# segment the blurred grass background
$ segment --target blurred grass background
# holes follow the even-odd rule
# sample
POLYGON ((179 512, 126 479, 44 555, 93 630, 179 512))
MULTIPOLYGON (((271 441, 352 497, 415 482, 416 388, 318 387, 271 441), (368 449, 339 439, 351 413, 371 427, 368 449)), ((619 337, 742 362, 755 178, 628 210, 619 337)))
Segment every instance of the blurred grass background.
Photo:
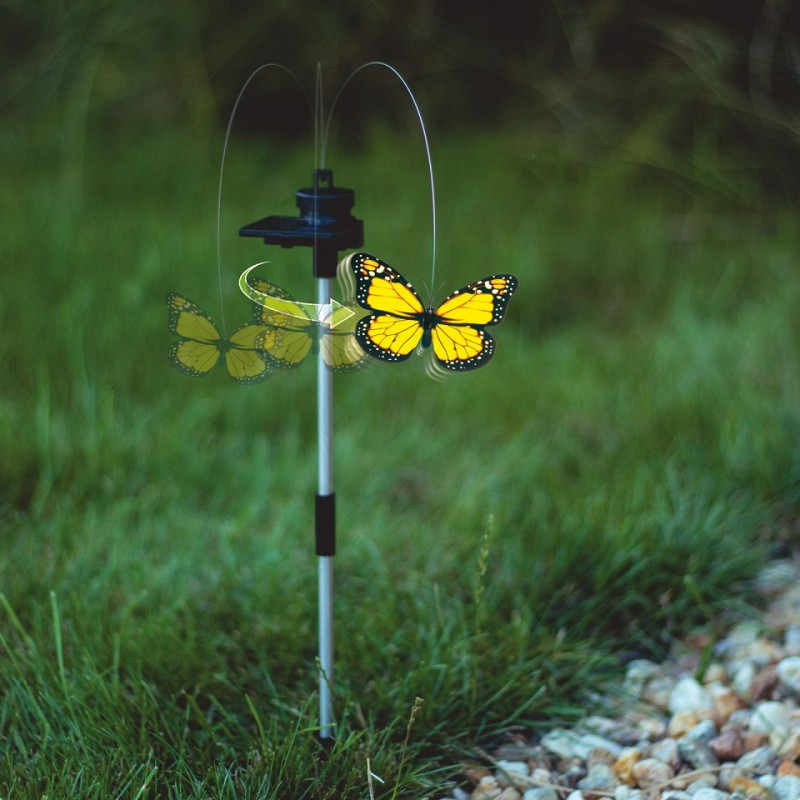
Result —
MULTIPOLYGON (((473 11, 451 2, 411 4, 401 16, 388 3, 253 7, 177 2, 165 8, 99 0, 92 2, 0 5, 0 141, 3 169, 0 414, 0 785, 6 797, 365 797, 367 756, 385 783, 378 797, 435 797, 457 774, 461 754, 519 725, 530 728, 582 715, 588 693, 635 654, 657 657, 689 627, 747 611, 747 582, 764 560, 796 542, 800 366, 797 358, 798 16, 796 4, 776 1, 757 6, 546 2, 473 11), (439 204, 439 278, 448 290, 493 270, 521 276, 490 367, 435 385, 415 361, 336 378, 336 484, 338 493, 336 751, 322 760, 315 742, 315 567, 311 531, 315 468, 314 371, 310 365, 252 388, 235 387, 221 371, 195 382, 168 369, 165 293, 183 291, 219 320, 214 229, 219 161, 227 116, 244 78, 261 62, 285 62, 312 91, 315 64, 321 60, 328 99, 351 69, 375 57, 392 63, 409 79, 430 125, 439 204), (414 697, 426 700, 404 745, 414 697)), ((350 85, 334 118, 328 160, 339 184, 354 188, 368 248, 420 284, 428 278, 431 246, 426 168, 412 107, 399 84, 375 69, 350 85)), ((238 226, 268 213, 294 214, 293 191, 309 182, 314 163, 311 123, 297 86, 275 70, 253 85, 236 125, 222 199, 224 307, 230 328, 250 314, 234 283, 243 266, 272 257, 270 276, 302 298, 313 292, 307 252, 271 251, 235 236, 238 226)))

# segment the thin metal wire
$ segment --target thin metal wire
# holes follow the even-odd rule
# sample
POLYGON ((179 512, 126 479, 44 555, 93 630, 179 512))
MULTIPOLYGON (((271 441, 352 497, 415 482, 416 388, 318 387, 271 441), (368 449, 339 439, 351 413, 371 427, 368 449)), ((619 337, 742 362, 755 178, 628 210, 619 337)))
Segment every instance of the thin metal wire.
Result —
POLYGON ((253 71, 242 86, 236 99, 229 118, 225 136, 219 175, 216 221, 216 247, 218 282, 221 322, 223 335, 227 335, 226 332, 224 311, 222 281, 221 254, 221 213, 224 170, 230 136, 234 119, 241 100, 248 86, 255 77, 265 69, 275 67, 289 74, 299 86, 306 100, 313 116, 314 111, 307 93, 297 77, 292 71, 282 64, 271 62, 260 66, 253 71))
POLYGON ((387 63, 379 61, 372 61, 364 64, 355 69, 344 81, 337 92, 332 103, 324 130, 321 148, 321 168, 325 165, 327 145, 333 113, 339 98, 346 87, 353 78, 364 69, 374 66, 383 67, 393 73, 400 81, 406 90, 411 100, 417 115, 424 140, 429 174, 432 216, 432 257, 431 286, 435 286, 436 256, 436 209, 434 176, 429 141, 421 110, 409 85, 397 69, 387 63))

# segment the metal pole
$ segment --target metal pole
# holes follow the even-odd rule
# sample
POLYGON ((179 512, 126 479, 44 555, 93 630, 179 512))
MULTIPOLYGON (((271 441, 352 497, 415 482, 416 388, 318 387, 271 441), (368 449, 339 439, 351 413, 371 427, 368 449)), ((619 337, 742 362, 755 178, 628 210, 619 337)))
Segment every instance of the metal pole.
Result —
MULTIPOLYGON (((285 247, 304 246, 313 248, 313 267, 316 284, 316 303, 330 308, 332 279, 337 275, 338 252, 363 246, 363 223, 351 214, 356 199, 353 190, 334 186, 332 172, 327 169, 315 169, 312 187, 297 190, 296 201, 301 213, 299 218, 272 215, 239 228, 239 235, 263 238, 265 244, 285 247)), ((318 358, 318 491, 316 497, 316 554, 318 558, 318 623, 320 718, 319 738, 325 744, 330 744, 334 737, 332 697, 333 675, 333 559, 336 549, 335 520, 335 497, 333 488, 332 417, 333 407, 332 374, 325 365, 320 351, 318 358)), ((321 322, 326 321, 324 313, 321 322)))
MULTIPOLYGON (((333 394, 332 372, 326 367, 320 348, 317 367, 318 476, 317 512, 318 562, 318 607, 320 723, 319 737, 323 740, 333 739, 332 689, 333 681, 333 545, 320 547, 320 528, 330 528, 332 536, 334 523, 333 514, 333 479, 332 434, 333 394)), ((317 277, 317 302, 320 306, 331 303, 331 278, 317 277)))

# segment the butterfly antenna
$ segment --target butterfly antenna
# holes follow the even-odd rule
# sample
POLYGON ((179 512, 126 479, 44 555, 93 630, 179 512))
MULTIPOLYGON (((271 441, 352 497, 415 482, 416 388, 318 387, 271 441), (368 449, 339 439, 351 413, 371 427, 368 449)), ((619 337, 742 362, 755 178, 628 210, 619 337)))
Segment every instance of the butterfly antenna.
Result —
POLYGON ((270 62, 257 67, 244 82, 234 103, 228 122, 224 140, 222 156, 220 166, 217 199, 216 226, 216 248, 218 284, 220 307, 220 318, 223 336, 227 336, 225 322, 223 296, 223 286, 221 262, 221 215, 223 182, 226 157, 233 123, 241 100, 248 86, 257 75, 266 69, 275 67, 285 72, 297 83, 313 114, 313 109, 307 93, 297 77, 290 69, 280 63, 270 62))
POLYGON ((421 285, 425 295, 426 299, 425 305, 428 307, 432 307, 433 301, 433 296, 427 281, 423 279, 421 285))
POLYGON ((429 289, 427 282, 423 280, 423 286, 425 289, 428 296, 428 301, 427 303, 428 307, 433 307, 434 303, 434 299, 439 296, 445 284, 442 282, 433 290, 429 289))

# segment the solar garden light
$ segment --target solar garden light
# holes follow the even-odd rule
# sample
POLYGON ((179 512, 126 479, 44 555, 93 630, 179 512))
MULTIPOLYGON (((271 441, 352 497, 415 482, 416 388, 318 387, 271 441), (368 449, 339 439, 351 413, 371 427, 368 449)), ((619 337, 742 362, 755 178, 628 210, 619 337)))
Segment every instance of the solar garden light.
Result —
MULTIPOLYGON (((336 275, 340 251, 363 247, 363 222, 353 217, 351 211, 355 202, 354 190, 334 186, 332 170, 315 168, 312 187, 296 191, 296 203, 301 212, 299 217, 269 216, 240 228, 239 236, 263 238, 265 244, 286 247, 305 246, 313 249, 313 271, 316 281, 316 304, 322 308, 332 303, 331 281, 336 275)), ((319 716, 319 738, 325 745, 333 741, 332 685, 333 681, 333 559, 335 552, 335 497, 333 485, 333 458, 332 435, 333 397, 332 372, 326 367, 321 348, 318 354, 317 374, 318 489, 315 500, 316 553, 318 558, 319 716)))

